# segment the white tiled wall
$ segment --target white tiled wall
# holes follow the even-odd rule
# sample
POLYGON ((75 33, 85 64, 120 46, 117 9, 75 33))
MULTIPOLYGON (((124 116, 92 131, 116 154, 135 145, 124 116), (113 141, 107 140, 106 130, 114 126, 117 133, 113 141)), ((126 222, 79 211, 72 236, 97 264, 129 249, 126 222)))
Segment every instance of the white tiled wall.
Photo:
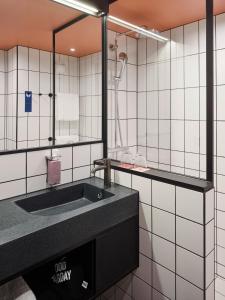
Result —
POLYGON ((92 140, 101 139, 102 135, 102 57, 101 52, 93 54, 87 56, 81 57, 79 61, 80 65, 79 81, 80 87, 80 118, 79 135, 81 140, 92 140))
POLYGON ((138 42, 138 77, 140 78, 138 86, 138 151, 145 155, 150 165, 154 167, 184 174, 200 177, 205 177, 205 120, 206 116, 205 105, 205 88, 206 84, 205 73, 205 20, 189 24, 162 33, 171 40, 165 44, 149 39, 140 39, 138 42), (145 77, 146 81, 141 80, 145 77))
POLYGON ((129 275, 115 286, 104 294, 101 299, 119 300, 123 299, 132 300, 157 300, 161 299, 192 300, 214 299, 214 213, 214 195, 213 190, 205 193, 190 190, 173 185, 121 172, 115 171, 114 177, 116 182, 138 190, 140 194, 140 266, 136 271, 129 275), (203 272, 206 267, 206 273, 203 272), (203 242, 206 241, 205 247, 203 242))
MULTIPOLYGON (((5 155, 0 156, 0 169, 3 170, 0 175, 0 200, 19 195, 43 189, 47 188, 46 179, 46 159, 45 157, 51 154, 51 150, 44 150, 40 151, 36 151, 5 155)), ((103 157, 103 150, 101 142, 100 144, 96 144, 80 146, 61 148, 59 149, 61 156, 62 163, 61 166, 62 170, 61 177, 61 184, 67 183, 90 177, 91 164, 94 162, 92 161, 103 157)))

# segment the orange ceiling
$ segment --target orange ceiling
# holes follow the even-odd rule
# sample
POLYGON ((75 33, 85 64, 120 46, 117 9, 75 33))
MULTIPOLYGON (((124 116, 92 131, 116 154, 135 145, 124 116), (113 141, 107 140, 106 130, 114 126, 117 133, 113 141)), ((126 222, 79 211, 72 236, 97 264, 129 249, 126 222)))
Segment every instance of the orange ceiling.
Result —
MULTIPOLYGON (((81 14, 79 12, 65 7, 50 0, 0 0, 0 49, 9 49, 16 45, 20 45, 52 51, 52 30, 81 14)), ((110 14, 126 20, 138 25, 142 25, 162 31, 171 28, 200 19, 205 18, 205 0, 118 0, 110 6, 110 14)), ((101 50, 101 29, 100 20, 93 17, 88 17, 57 35, 57 52, 72 55, 69 48, 76 48, 75 56, 82 56, 101 50)), ((225 0, 214 0, 215 8, 215 14, 225 12, 225 0)), ((109 23, 109 28, 122 32, 127 30, 109 23)))
MULTIPOLYGON (((162 31, 205 18, 206 14, 205 0, 136 0, 119 0, 110 5, 110 14, 117 17, 128 21, 141 26, 146 26, 151 29, 162 31)), ((225 12, 225 0, 214 0, 214 13, 217 14, 225 12)), ((122 32, 125 30, 115 25, 110 25, 111 28, 117 31, 118 30, 122 32)))

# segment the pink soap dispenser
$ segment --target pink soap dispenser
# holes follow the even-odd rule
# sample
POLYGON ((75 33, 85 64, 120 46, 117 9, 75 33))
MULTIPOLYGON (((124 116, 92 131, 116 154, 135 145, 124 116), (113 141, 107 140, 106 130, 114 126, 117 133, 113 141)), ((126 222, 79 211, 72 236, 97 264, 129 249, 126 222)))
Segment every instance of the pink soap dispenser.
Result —
POLYGON ((46 157, 47 159, 47 183, 49 186, 53 186, 61 183, 61 161, 60 159, 61 157, 59 153, 59 150, 53 149, 52 152, 52 156, 50 157, 46 157))

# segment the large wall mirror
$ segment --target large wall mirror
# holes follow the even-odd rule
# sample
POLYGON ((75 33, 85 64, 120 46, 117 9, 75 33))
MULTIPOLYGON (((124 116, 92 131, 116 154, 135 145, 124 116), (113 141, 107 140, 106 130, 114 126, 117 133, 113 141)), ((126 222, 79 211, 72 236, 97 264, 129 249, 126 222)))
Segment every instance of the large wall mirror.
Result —
POLYGON ((87 15, 79 21, 60 31, 55 35, 55 65, 53 58, 53 31, 84 14, 80 11, 66 7, 50 0, 0 0, 0 7, 0 146, 0 152, 23 149, 50 146, 57 144, 63 144, 102 140, 102 91, 101 87, 102 77, 102 68, 101 55, 102 49, 101 18, 87 15), (53 94, 55 84, 55 98, 53 94))
POLYGON ((83 15, 75 19, 73 24, 70 23, 55 33, 55 73, 54 71, 55 80, 55 144, 62 144, 91 141, 101 140, 102 136, 102 48, 101 19, 91 16, 86 17, 83 15))

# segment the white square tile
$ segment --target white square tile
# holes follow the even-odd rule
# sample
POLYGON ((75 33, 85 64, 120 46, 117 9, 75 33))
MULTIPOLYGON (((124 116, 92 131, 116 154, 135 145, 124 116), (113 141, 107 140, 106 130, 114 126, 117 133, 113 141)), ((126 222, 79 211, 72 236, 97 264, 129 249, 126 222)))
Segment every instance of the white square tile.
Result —
POLYGON ((128 64, 127 67, 127 91, 137 91, 137 67, 133 65, 128 64))
POLYGON ((224 13, 216 16, 216 49, 220 49, 225 48, 225 40, 224 36, 225 28, 225 15, 224 13))
POLYGON ((225 86, 217 86, 217 93, 216 97, 217 95, 216 101, 217 99, 217 120, 219 120, 224 121, 225 119, 225 113, 224 115, 225 107, 224 96, 225 90, 225 86))
POLYGON ((206 20, 204 19, 199 21, 199 49, 200 53, 205 52, 206 52, 206 20))
POLYGON ((176 58, 179 57, 184 56, 184 49, 183 32, 183 26, 179 26, 181 27, 177 27, 171 30, 171 56, 172 58, 176 58))
POLYGON ((174 150, 180 151, 184 151, 184 138, 185 134, 184 127, 184 121, 180 120, 172 120, 171 123, 171 149, 174 150))
POLYGON ((73 148, 73 167, 78 167, 88 165, 90 165, 91 161, 90 145, 86 145, 84 146, 78 146, 73 148))
MULTIPOLYGON (((138 91, 140 92, 145 91, 147 90, 147 86, 146 75, 147 73, 146 69, 146 65, 140 65, 142 66, 138 66, 138 91)), ((148 76, 147 79, 148 81, 148 76)))
POLYGON ((176 205, 177 213, 178 215, 193 221, 203 224, 203 194, 199 192, 186 189, 185 188, 177 187, 176 190, 176 205))
POLYGON ((28 70, 28 49, 27 47, 23 47, 19 46, 18 49, 18 69, 21 70, 28 70))
POLYGON ((156 40, 149 38, 147 40, 147 63, 153 63, 158 61, 158 45, 156 40))
MULTIPOLYGON (((207 255, 214 249, 215 245, 214 246, 215 237, 215 233, 214 220, 213 220, 207 224, 206 227, 206 255, 207 255)), ((218 242, 218 233, 216 233, 217 237, 216 236, 217 240, 217 244, 218 242)))
POLYGON ((190 120, 199 120, 199 111, 200 101, 199 103, 200 97, 199 92, 199 88, 188 88, 186 89, 185 90, 185 119, 190 120))
POLYGON ((158 119, 159 103, 159 95, 157 91, 152 91, 154 92, 148 92, 147 95, 147 118, 150 119, 158 119))
POLYGON ((61 169, 63 170, 68 169, 72 169, 73 165, 72 164, 72 147, 67 147, 65 148, 60 148, 56 150, 58 150, 60 155, 61 155, 61 169))
POLYGON ((51 57, 50 52, 44 51, 40 51, 40 72, 45 72, 50 73, 51 69, 50 65, 51 63, 51 57))
POLYGON ((177 274, 200 288, 203 288, 204 277, 203 270, 203 265, 204 263, 203 258, 177 246, 177 251, 176 249, 177 257, 177 274))
POLYGON ((20 70, 18 72, 18 93, 26 93, 24 92, 28 90, 28 71, 20 70))
MULTIPOLYGON (((158 76, 157 80, 159 85, 159 90, 171 89, 170 88, 170 84, 171 78, 170 74, 171 72, 170 61, 164 61, 166 62, 162 62, 158 63, 158 76)), ((155 74, 151 74, 154 76, 155 76, 155 74)))
POLYGON ((176 292, 177 300, 188 300, 192 299, 197 300, 203 300, 203 291, 193 285, 185 280, 178 276, 176 276, 176 292))
POLYGON ((126 173, 119 171, 115 171, 115 183, 125 186, 129 188, 131 188, 131 174, 126 173))
POLYGON ((173 89, 180 88, 184 88, 184 62, 183 58, 175 58, 177 59, 172 59, 171 64, 171 88, 173 89))
POLYGON ((211 191, 206 192, 205 196, 206 208, 206 223, 207 223, 214 218, 214 208, 215 204, 214 200, 215 196, 215 192, 214 189, 209 190, 211 191))
POLYGON ((146 100, 147 94, 146 92, 142 92, 138 93, 138 118, 142 118, 145 119, 146 117, 146 106, 147 108, 146 104, 146 100))
POLYGON ((171 118, 174 119, 184 119, 184 91, 183 89, 180 89, 176 90, 172 90, 171 93, 171 118))
POLYGON ((90 166, 83 166, 85 167, 74 168, 73 171, 73 181, 76 181, 85 179, 90 177, 90 166))
MULTIPOLYGON (((157 63, 147 64, 147 91, 151 91, 158 90, 159 88, 158 68, 158 64, 157 63)), ((139 80, 142 81, 144 81, 144 77, 142 76, 146 76, 146 72, 145 74, 138 74, 138 76, 141 76, 139 80)), ((165 78, 164 76, 164 80, 162 84, 164 84, 165 78)), ((162 72, 163 67, 162 65, 161 70, 162 72)), ((163 64, 165 63, 160 63, 163 64)), ((162 76, 162 73, 161 74, 162 76)))
POLYGON ((159 147, 165 149, 170 149, 170 121, 168 120, 160 120, 159 123, 159 147))
POLYGON ((161 33, 164 37, 168 38, 168 42, 164 43, 158 43, 158 60, 161 61, 169 60, 170 58, 170 48, 171 50, 170 43, 170 38, 171 40, 170 34, 170 30, 166 31, 165 31, 161 33))
POLYGON ((47 156, 51 155, 50 150, 44 150, 42 151, 38 151, 28 152, 27 155, 27 173, 28 177, 38 175, 45 174, 47 171, 46 156, 47 156))
POLYGON ((39 139, 39 118, 37 117, 28 117, 28 126, 27 124, 28 132, 28 140, 35 140, 39 139))
POLYGON ((185 121, 185 151, 189 152, 198 153, 199 151, 200 144, 199 143, 199 122, 197 121, 185 121))
POLYGON ((144 229, 150 231, 151 231, 151 221, 152 223, 151 216, 151 206, 145 204, 141 202, 140 201, 139 208, 139 226, 144 229))
POLYGON ((174 242, 175 240, 175 217, 173 214, 165 212, 156 208, 152 208, 152 218, 153 218, 152 222, 153 229, 152 227, 152 232, 170 241, 174 242))
POLYGON ((29 70, 34 71, 39 71, 39 50, 35 49, 29 48, 29 70))
POLYGON ((185 86, 186 88, 191 87, 198 87, 199 85, 199 59, 198 55, 191 55, 193 56, 189 56, 185 57, 185 86))
POLYGON ((222 50, 218 50, 217 53, 217 84, 220 85, 225 84, 225 51, 224 49, 222 50))
POLYGON ((0 182, 4 182, 27 177, 26 176, 26 157, 25 153, 19 153, 21 154, 1 155, 0 158, 0 169, 2 170, 0 174, 0 182))
POLYGON ((12 197, 27 193, 26 192, 26 184, 25 179, 21 179, 21 180, 12 181, 12 182, 1 183, 0 186, 0 200, 1 200, 12 197))
POLYGON ((225 126, 225 122, 218 121, 217 124, 217 140, 221 142, 217 143, 217 155, 219 156, 223 156, 224 158, 225 154, 225 142, 224 138, 225 126))
POLYGON ((158 264, 154 263, 153 264, 153 287, 168 297, 172 300, 175 300, 175 274, 164 268, 158 264))
POLYGON ((158 125, 158 121, 156 120, 148 120, 147 123, 147 146, 150 147, 158 147, 159 130, 158 125))
POLYGON ((49 94, 51 91, 51 81, 50 74, 46 73, 40 73, 40 93, 45 94, 49 94))
POLYGON ((37 72, 29 71, 29 90, 32 91, 33 94, 38 94, 39 92, 40 87, 39 86, 39 72, 37 72))
POLYGON ((199 154, 191 153, 185 153, 185 166, 186 168, 198 170, 200 166, 200 158, 199 154))
POLYGON ((152 237, 151 233, 141 228, 140 227, 139 234, 139 239, 140 253, 141 253, 150 258, 152 258, 152 237))
POLYGON ((147 60, 146 61, 147 57, 146 59, 147 48, 146 39, 138 39, 138 65, 141 65, 146 64, 147 60))
POLYGON ((92 144, 91 147, 91 162, 92 164, 94 160, 102 159, 103 157, 103 144, 101 143, 97 144, 92 144))
POLYGON ((207 288, 210 284, 211 284, 215 276, 214 271, 214 266, 215 260, 214 251, 212 252, 207 256, 206 261, 206 281, 205 283, 207 288))
POLYGON ((147 178, 142 177, 140 176, 132 175, 132 188, 139 191, 139 200, 144 203, 151 205, 151 180, 147 178))
POLYGON ((27 192, 29 193, 40 190, 45 189, 47 188, 46 177, 46 175, 42 175, 38 176, 27 178, 27 192))
POLYGON ((204 239, 203 226, 187 220, 179 217, 177 217, 176 220, 176 241, 177 245, 178 245, 195 253, 199 255, 203 256, 203 252, 204 242, 203 237, 204 239), (195 234, 192 233, 194 232, 195 234))
POLYGON ((137 121, 135 120, 128 120, 128 146, 133 146, 137 145, 137 121))
POLYGON ((144 255, 140 254, 139 257, 139 266, 135 271, 135 275, 137 276, 144 281, 149 284, 151 284, 151 277, 152 265, 152 261, 144 255))
POLYGON ((161 182, 152 180, 152 205, 154 206, 170 212, 175 213, 175 186, 161 182))
POLYGON ((184 26, 184 44, 185 56, 190 55, 198 53, 199 49, 198 48, 198 43, 199 39, 198 34, 199 30, 198 26, 198 22, 193 22, 195 23, 188 24, 184 26))
MULTIPOLYGON (((164 164, 164 167, 165 168, 167 167, 165 165, 168 165, 169 168, 170 162, 170 150, 159 149, 159 163, 164 164)), ((163 169, 165 170, 166 170, 166 169, 163 169)))
POLYGON ((146 146, 146 141, 147 143, 146 139, 147 129, 147 124, 146 120, 144 120, 138 119, 138 145, 141 146, 146 146))
POLYGON ((174 244, 154 235, 152 235, 152 246, 153 256, 153 260, 161 265, 174 272, 175 272, 175 244, 174 244), (165 248, 166 250, 166 256, 165 253, 165 248))
POLYGON ((159 119, 170 119, 170 110, 171 102, 170 91, 166 90, 167 91, 159 91, 159 119))
POLYGON ((121 288, 120 289, 124 291, 127 295, 131 296, 132 294, 132 276, 133 278, 132 274, 130 274, 128 275, 120 281, 119 282, 117 285, 121 288))
POLYGON ((128 105, 127 109, 128 109, 127 113, 127 117, 130 118, 136 118, 137 116, 137 94, 134 92, 128 92, 127 95, 127 107, 128 105))
POLYGON ((184 167, 184 152, 175 151, 171 151, 171 163, 173 166, 182 167, 180 168, 184 167))
POLYGON ((147 300, 151 299, 151 286, 146 283, 137 277, 135 275, 133 278, 133 299, 136 300, 147 300))

